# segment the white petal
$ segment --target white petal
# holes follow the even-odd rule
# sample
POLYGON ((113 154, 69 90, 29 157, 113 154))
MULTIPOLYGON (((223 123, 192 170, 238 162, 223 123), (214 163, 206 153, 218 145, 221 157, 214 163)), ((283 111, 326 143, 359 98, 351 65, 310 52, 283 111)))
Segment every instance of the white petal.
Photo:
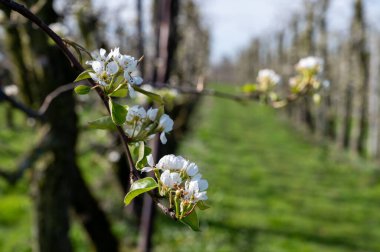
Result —
POLYGON ((162 143, 162 144, 166 144, 167 143, 167 139, 165 135, 165 132, 162 132, 160 135, 160 139, 162 143))
POLYGON ((131 98, 135 98, 136 97, 136 93, 132 86, 130 85, 128 85, 129 95, 131 98))
POLYGON ((195 176, 198 172, 198 166, 194 163, 190 163, 190 165, 188 165, 186 169, 186 173, 190 176, 195 176))
POLYGON ((100 50, 100 56, 103 57, 105 56, 106 52, 106 50, 102 48, 100 50))
POLYGON ((151 167, 145 167, 140 170, 143 172, 148 172, 153 171, 153 168, 151 167))
POLYGON ((119 69, 118 64, 114 61, 108 63, 106 68, 108 69, 106 70, 108 74, 113 75, 117 73, 119 69))
POLYGON ((163 127, 164 132, 170 132, 173 128, 174 122, 167 114, 163 114, 165 115, 162 115, 159 122, 159 125, 162 129, 163 127))
POLYGON ((177 184, 177 185, 181 184, 182 180, 179 173, 175 172, 171 173, 170 172, 170 177, 172 181, 173 184, 177 184))
POLYGON ((102 71, 104 67, 104 63, 100 61, 93 61, 92 63, 92 67, 95 72, 98 73, 102 71))
POLYGON ((198 181, 199 190, 201 191, 203 191, 207 190, 208 186, 208 181, 204 179, 201 179, 199 180, 198 181))
POLYGON ((147 157, 147 161, 150 166, 153 167, 154 167, 154 162, 152 153, 151 155, 150 153, 147 157))
POLYGON ((158 109, 154 109, 150 108, 147 112, 147 115, 150 120, 153 121, 156 119, 158 111, 158 109))
POLYGON ((134 81, 134 84, 139 85, 141 85, 143 83, 143 79, 139 76, 135 76, 137 77, 133 77, 134 81))
POLYGON ((160 179, 164 185, 171 187, 172 185, 170 175, 170 171, 168 170, 166 170, 161 174, 160 179))
POLYGON ((99 79, 95 73, 89 72, 90 77, 96 82, 98 82, 99 79))
POLYGON ((206 192, 200 192, 198 193, 197 193, 194 195, 197 200, 201 200, 203 201, 208 199, 207 194, 206 192))

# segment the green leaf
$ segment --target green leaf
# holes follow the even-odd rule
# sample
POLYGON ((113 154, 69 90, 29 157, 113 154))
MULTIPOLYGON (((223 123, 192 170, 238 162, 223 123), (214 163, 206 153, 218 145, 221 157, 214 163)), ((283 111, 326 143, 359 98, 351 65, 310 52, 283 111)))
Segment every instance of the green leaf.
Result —
POLYGON ((145 157, 151 153, 151 149, 147 146, 144 145, 146 144, 142 141, 140 142, 139 143, 139 147, 135 149, 135 153, 138 157, 136 164, 136 168, 139 170, 143 168, 147 163, 147 158, 145 157))
POLYGON ((112 121, 117 125, 121 125, 126 121, 127 109, 123 106, 115 102, 111 99, 109 99, 109 106, 111 114, 112 121))
POLYGON ((135 91, 139 92, 147 96, 154 101, 160 104, 163 104, 164 102, 161 96, 157 94, 147 91, 135 85, 133 87, 135 91))
POLYGON ((197 203, 197 207, 201 210, 205 210, 211 207, 209 206, 203 201, 200 201, 197 203))
POLYGON ((118 75, 114 80, 111 86, 112 86, 112 90, 113 88, 114 90, 118 88, 118 86, 119 88, 121 84, 125 85, 125 79, 123 75, 118 75))
POLYGON ((73 81, 76 82, 86 79, 90 78, 92 77, 88 74, 91 72, 94 72, 90 69, 84 71, 73 81))
POLYGON ((156 181, 151 177, 147 177, 136 181, 133 183, 132 184, 130 189, 128 193, 125 197, 124 199, 124 203, 127 205, 136 197, 141 194, 149 191, 154 189, 158 187, 158 185, 156 181))
POLYGON ((114 97, 126 97, 128 94, 128 89, 123 89, 125 88, 117 90, 116 90, 112 92, 109 96, 114 97))
POLYGON ((88 123, 89 128, 98 129, 111 130, 115 130, 116 128, 116 127, 112 120, 110 116, 104 116, 106 117, 102 117, 96 120, 92 121, 88 123))
POLYGON ((86 85, 79 85, 74 88, 75 93, 79 95, 83 95, 87 94, 91 91, 91 87, 86 85))
POLYGON ((199 222, 197 214, 195 210, 193 210, 189 215, 182 219, 180 221, 188 226, 194 231, 200 231, 199 224, 199 222))

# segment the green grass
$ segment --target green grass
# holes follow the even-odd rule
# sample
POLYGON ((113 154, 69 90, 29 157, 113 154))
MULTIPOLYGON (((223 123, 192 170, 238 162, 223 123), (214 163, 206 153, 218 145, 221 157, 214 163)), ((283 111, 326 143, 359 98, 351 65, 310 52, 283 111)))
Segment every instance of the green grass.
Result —
MULTIPOLYGON (((205 178, 209 180, 209 203, 212 208, 199 213, 202 232, 193 232, 183 225, 175 222, 160 214, 155 226, 156 233, 154 237, 155 251, 201 251, 310 252, 373 252, 380 251, 380 173, 375 163, 349 157, 348 153, 337 153, 336 149, 316 146, 312 139, 298 132, 274 110, 255 104, 242 105, 231 101, 206 96, 198 107, 198 111, 192 121, 192 131, 178 152, 198 164, 205 178)), ((106 143, 106 136, 100 131, 85 131, 81 136, 78 148, 80 155, 79 163, 86 179, 95 195, 114 223, 113 230, 122 240, 124 247, 136 245, 136 230, 128 226, 122 204, 123 196, 112 172, 110 163, 104 159, 106 153, 96 154, 88 145, 88 141, 106 143)), ((33 241, 32 229, 33 205, 30 199, 30 172, 16 187, 9 186, 0 179, 0 251, 30 252, 33 241)), ((6 129, 0 118, 0 142, 1 166, 13 169, 22 153, 37 140, 33 129, 24 127, 16 132, 6 129)), ((73 228, 70 234, 76 251, 92 251, 87 236, 78 222, 73 221, 73 228)), ((88 118, 82 118, 81 125, 96 117, 85 114, 88 118)), ((18 115, 18 125, 24 125, 23 118, 18 115)), ((4 107, 0 104, 0 117, 4 107)))
POLYGON ((337 150, 318 147, 304 135, 297 132, 273 110, 257 104, 243 106, 234 102, 215 98, 204 98, 193 121, 193 132, 186 140, 179 153, 198 163, 205 176, 209 181, 209 202, 212 208, 200 213, 202 233, 195 233, 162 217, 156 225, 156 230, 161 229, 155 234, 156 251, 253 251, 257 252, 304 251, 328 252, 359 251, 380 251, 380 192, 379 175, 375 164, 361 160, 354 162, 346 160, 344 153, 331 153, 337 150))

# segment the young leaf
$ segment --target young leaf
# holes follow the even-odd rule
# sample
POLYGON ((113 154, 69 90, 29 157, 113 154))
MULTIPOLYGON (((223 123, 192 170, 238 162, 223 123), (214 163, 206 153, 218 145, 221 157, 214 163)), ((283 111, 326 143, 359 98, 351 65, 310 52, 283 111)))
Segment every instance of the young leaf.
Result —
POLYGON ((154 93, 152 93, 141 88, 135 85, 133 87, 135 91, 139 92, 147 96, 154 101, 160 104, 163 104, 164 103, 162 98, 161 96, 154 93))
POLYGON ((116 127, 112 120, 110 116, 104 116, 106 117, 102 117, 96 120, 92 121, 88 123, 89 128, 98 129, 111 130, 115 130, 116 128, 116 127))
POLYGON ((126 120, 127 111, 125 107, 115 102, 114 103, 112 99, 109 99, 109 106, 111 113, 112 121, 117 125, 122 125, 126 120))
POLYGON ((123 89, 119 89, 115 91, 114 91, 110 94, 109 95, 109 96, 114 97, 126 97, 128 94, 128 89, 124 88, 123 89))
POLYGON ((147 161, 146 156, 150 154, 151 153, 151 149, 147 146, 144 145, 146 144, 142 141, 140 142, 139 143, 139 147, 135 149, 136 154, 138 157, 138 159, 136 163, 136 168, 139 170, 143 168, 147 163, 147 161))
POLYGON ((188 226, 194 231, 200 231, 199 224, 199 222, 197 214, 195 210, 193 210, 189 215, 182 219, 180 221, 188 226))
POLYGON ((92 77, 88 74, 93 71, 90 69, 88 70, 83 71, 80 75, 79 73, 79 76, 73 81, 76 82, 86 79, 90 78, 92 77))
POLYGON ((89 86, 83 85, 79 85, 74 88, 75 93, 79 95, 83 95, 87 94, 91 91, 91 87, 89 86))
POLYGON ((133 183, 132 184, 130 189, 128 193, 125 197, 124 199, 124 203, 127 205, 136 197, 141 194, 149 191, 158 187, 158 185, 156 181, 151 177, 147 177, 136 181, 133 183))
POLYGON ((197 206, 200 210, 205 210, 211 207, 209 206, 203 201, 198 201, 197 206))

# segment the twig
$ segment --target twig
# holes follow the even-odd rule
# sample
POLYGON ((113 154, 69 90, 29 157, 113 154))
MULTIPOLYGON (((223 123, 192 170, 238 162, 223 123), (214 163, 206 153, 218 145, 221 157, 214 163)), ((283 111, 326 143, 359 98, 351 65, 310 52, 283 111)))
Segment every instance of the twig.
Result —
POLYGON ((29 117, 41 120, 42 118, 41 114, 38 112, 30 108, 24 104, 20 102, 13 97, 8 95, 0 88, 0 101, 4 100, 8 102, 11 106, 21 111, 27 115, 29 117))
POLYGON ((50 136, 49 138, 48 133, 28 154, 24 157, 18 165, 18 166, 17 170, 8 172, 3 169, 0 170, 0 177, 4 178, 8 183, 13 185, 18 182, 18 180, 22 178, 25 171, 33 167, 33 166, 39 159, 42 155, 46 153, 50 147, 51 145, 50 136))
POLYGON ((29 117, 43 121, 44 119, 45 114, 50 105, 53 100, 63 93, 72 90, 75 86, 75 84, 71 83, 70 84, 66 84, 59 87, 47 95, 42 105, 38 111, 32 109, 25 104, 22 103, 16 99, 12 96, 8 95, 0 88, 0 102, 3 100, 8 102, 11 106, 19 110, 25 114, 29 117))
POLYGON ((56 98, 63 93, 74 89, 75 85, 74 83, 70 83, 68 84, 62 85, 50 93, 45 97, 44 101, 39 110, 39 114, 44 115, 49 107, 52 101, 56 98))
POLYGON ((239 95, 236 95, 219 91, 218 91, 211 89, 202 89, 202 90, 191 88, 193 87, 173 87, 167 86, 168 88, 172 88, 180 92, 180 93, 191 94, 200 95, 213 96, 222 98, 229 99, 240 102, 244 102, 244 101, 248 100, 247 97, 239 95))

